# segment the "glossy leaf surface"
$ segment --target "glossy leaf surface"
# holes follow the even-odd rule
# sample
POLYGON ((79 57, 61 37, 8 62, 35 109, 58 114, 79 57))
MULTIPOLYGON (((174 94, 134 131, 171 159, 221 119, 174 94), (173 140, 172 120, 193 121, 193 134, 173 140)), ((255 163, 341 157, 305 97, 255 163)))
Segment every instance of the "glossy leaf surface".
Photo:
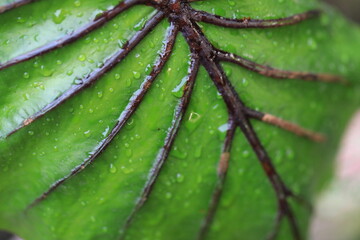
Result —
MULTIPOLYGON (((190 100, 174 142, 149 196, 128 225, 128 219, 136 205, 167 138, 183 95, 192 60, 191 50, 186 38, 179 32, 169 59, 131 117, 105 150, 80 172, 60 185, 43 200, 31 207, 27 207, 57 181, 67 175, 91 155, 109 134, 144 81, 150 76, 154 64, 158 61, 172 24, 165 18, 118 64, 92 84, 40 118, 10 136, 6 136, 33 115, 73 86, 81 85, 84 78, 104 65, 112 55, 126 45, 157 13, 152 6, 139 5, 128 9, 90 33, 63 47, 0 71, 0 228, 8 229, 27 239, 142 239, 197 239, 216 185, 218 164, 226 134, 229 111, 205 66, 200 66, 190 100)), ((255 73, 232 63, 221 63, 228 78, 247 107, 272 114, 325 135, 327 141, 318 143, 256 120, 250 120, 277 170, 289 189, 309 202, 332 170, 332 163, 342 131, 360 100, 358 82, 360 59, 359 50, 360 30, 328 8, 310 0, 295 1, 243 1, 207 0, 191 3, 192 8, 229 18, 276 19, 320 8, 324 11, 322 15, 291 26, 265 29, 231 29, 199 22, 202 32, 216 48, 236 54, 250 60, 281 69, 340 75, 351 83, 347 85, 291 79, 275 79, 255 73)), ((274 230, 278 210, 276 194, 252 148, 241 131, 237 128, 231 151, 229 167, 218 208, 205 239, 263 239, 274 230)), ((102 0, 82 1, 43 1, 39 0, 0 14, 0 37, 0 63, 4 63, 20 55, 70 34, 99 17, 101 13, 114 7, 119 2, 102 0)), ((306 236, 308 219, 311 213, 304 205, 289 199, 302 235, 306 236)), ((287 221, 282 221, 277 239, 291 239, 293 233, 287 221)), ((0 1, 2 6, 9 1, 0 1)))

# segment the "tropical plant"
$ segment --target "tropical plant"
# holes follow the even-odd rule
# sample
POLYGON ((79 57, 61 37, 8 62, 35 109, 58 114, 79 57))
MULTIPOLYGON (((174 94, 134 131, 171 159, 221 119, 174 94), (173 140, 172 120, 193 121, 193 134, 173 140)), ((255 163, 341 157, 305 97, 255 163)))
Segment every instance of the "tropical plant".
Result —
POLYGON ((356 41, 360 39, 360 30, 343 19, 330 9, 311 0, 298 2, 281 0, 256 1, 212 0, 107 0, 81 1, 77 0, 49 1, 20 0, 16 1, 2 1, 0 34, 0 94, 1 113, 0 174, 0 227, 13 231, 27 239, 289 239, 301 239, 305 237, 313 196, 331 173, 331 164, 341 132, 359 101, 357 79, 360 61, 356 41))

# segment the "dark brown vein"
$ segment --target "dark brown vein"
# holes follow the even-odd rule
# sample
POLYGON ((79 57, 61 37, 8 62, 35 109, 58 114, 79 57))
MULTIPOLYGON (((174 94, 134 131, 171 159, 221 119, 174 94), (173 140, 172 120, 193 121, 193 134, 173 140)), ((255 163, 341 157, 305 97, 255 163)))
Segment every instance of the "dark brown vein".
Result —
POLYGON ((0 70, 7 68, 14 65, 44 54, 54 50, 62 47, 75 41, 93 31, 99 28, 122 12, 135 5, 143 2, 143 0, 125 0, 117 5, 112 9, 108 10, 103 13, 92 22, 82 27, 71 34, 52 42, 26 53, 16 57, 0 65, 0 70))
POLYGON ((236 121, 255 153, 262 167, 274 189, 277 197, 279 211, 278 214, 282 214, 286 216, 290 224, 290 225, 294 239, 299 240, 301 239, 300 232, 291 208, 287 200, 290 195, 290 193, 274 166, 269 156, 258 137, 245 113, 245 106, 231 85, 219 63, 213 63, 209 62, 207 68, 212 69, 212 73, 209 73, 217 86, 224 99, 227 104, 232 104, 231 108, 235 108, 232 116, 237 117, 236 121))
MULTIPOLYGON (((24 121, 22 125, 9 134, 13 133, 42 116, 94 82, 110 70, 127 55, 166 15, 169 19, 171 24, 161 53, 154 66, 150 75, 144 80, 139 90, 135 92, 108 136, 100 142, 87 159, 77 166, 66 176, 58 180, 44 193, 31 204, 29 208, 43 200, 58 187, 68 179, 80 172, 95 160, 98 155, 109 145, 133 114, 141 103, 152 84, 163 69, 171 54, 178 31, 182 32, 190 48, 192 55, 192 60, 187 81, 184 89, 184 93, 175 111, 173 121, 169 129, 163 146, 160 150, 149 173, 147 181, 134 207, 122 228, 121 239, 125 237, 126 232, 136 215, 146 202, 151 193, 174 142, 191 97, 192 91, 200 63, 204 66, 224 100, 229 114, 229 129, 227 133, 217 171, 218 179, 210 203, 209 208, 199 231, 198 239, 204 239, 208 233, 219 205, 228 168, 231 147, 236 127, 240 128, 256 155, 264 171, 274 190, 278 204, 278 211, 276 216, 275 225, 268 239, 275 239, 284 218, 288 219, 294 240, 301 240, 300 232, 288 200, 291 197, 305 205, 305 201, 292 193, 281 178, 251 124, 250 118, 252 118, 274 125, 298 135, 306 137, 314 141, 322 141, 324 137, 320 134, 310 131, 290 122, 281 119, 272 115, 248 109, 242 101, 224 72, 220 61, 231 62, 252 71, 268 77, 283 79, 299 79, 311 81, 336 82, 347 83, 340 77, 328 74, 285 71, 256 63, 231 53, 216 49, 203 34, 196 22, 203 22, 229 28, 272 28, 291 25, 319 15, 319 11, 314 10, 284 18, 264 20, 247 18, 239 19, 231 19, 218 16, 191 8, 189 3, 202 0, 125 0, 112 9, 105 12, 92 22, 70 35, 41 47, 26 54, 19 56, 0 66, 0 70, 43 54, 72 42, 101 26, 128 8, 136 4, 143 4, 151 6, 159 10, 157 14, 145 24, 144 28, 128 41, 124 48, 108 59, 103 66, 95 70, 78 84, 73 86, 40 111, 24 121)), ((13 3, 14 7, 28 3, 33 1, 22 0, 13 3)), ((12 8, 4 6, 0 8, 0 13, 12 8)))
POLYGON ((247 108, 246 110, 246 114, 250 117, 261 121, 278 127, 290 132, 291 132, 301 137, 305 137, 313 141, 317 142, 321 142, 325 141, 325 136, 321 134, 312 131, 304 128, 291 122, 282 119, 267 113, 263 113, 258 111, 247 108))
POLYGON ((278 212, 276 216, 274 224, 273 229, 268 235, 266 238, 266 240, 275 240, 280 230, 281 223, 284 216, 281 212, 278 212))
POLYGON ((209 74, 227 106, 229 114, 240 128, 257 156, 262 167, 275 191, 278 203, 280 213, 286 215, 291 227, 294 239, 298 240, 301 239, 297 223, 287 200, 290 191, 287 188, 273 165, 271 160, 253 128, 246 114, 246 107, 239 97, 237 93, 232 86, 216 57, 217 51, 202 33, 198 25, 187 18, 187 16, 181 16, 176 19, 182 27, 181 30, 191 49, 199 54, 202 63, 209 74))
POLYGON ((225 180, 229 166, 230 154, 231 148, 235 133, 236 127, 234 122, 231 118, 228 123, 229 128, 225 139, 221 156, 218 164, 217 173, 217 177, 218 177, 214 192, 213 192, 208 210, 204 220, 203 221, 199 231, 198 240, 205 240, 208 233, 212 224, 216 213, 219 206, 220 200, 222 196, 225 180))
POLYGON ((219 26, 231 28, 275 28, 283 26, 292 25, 296 24, 302 21, 319 16, 320 11, 314 10, 294 15, 289 17, 276 19, 263 20, 247 18, 237 19, 232 19, 219 16, 208 13, 203 11, 193 10, 191 13, 191 18, 195 21, 208 23, 213 24, 219 26))
POLYGON ((18 7, 37 1, 35 0, 19 0, 15 1, 11 3, 1 6, 0 7, 0 14, 13 9, 18 7))
POLYGON ((82 171, 86 167, 93 162, 96 158, 111 142, 119 132, 124 126, 129 119, 137 109, 140 104, 154 81, 161 72, 168 59, 171 54, 172 49, 174 45, 177 33, 177 27, 172 24, 169 28, 168 36, 165 43, 159 58, 153 68, 151 73, 146 78, 138 90, 134 93, 125 109, 121 114, 116 123, 114 127, 106 138, 100 142, 98 146, 93 150, 90 156, 79 165, 74 168, 69 174, 62 178, 58 180, 45 192, 39 197, 32 202, 29 206, 30 208, 37 204, 44 199, 51 193, 67 180, 82 171))
POLYGON ((120 239, 124 239, 126 232, 133 220, 135 216, 143 206, 151 193, 162 168, 169 154, 178 132, 182 121, 185 114, 190 101, 191 96, 195 81, 198 72, 199 66, 199 61, 197 57, 193 56, 191 61, 191 65, 189 69, 189 74, 183 91, 183 95, 179 102, 175 112, 171 127, 169 129, 163 146, 160 150, 149 173, 147 181, 133 209, 122 228, 120 239))
POLYGON ((287 71, 273 68, 273 67, 262 65, 246 59, 231 53, 226 52, 221 50, 217 50, 216 57, 217 55, 218 60, 223 61, 231 62, 243 67, 247 69, 265 76, 273 78, 282 79, 299 79, 303 80, 312 81, 333 82, 346 83, 348 82, 339 76, 329 74, 319 73, 298 72, 294 71, 287 71))
POLYGON ((138 31, 125 45, 125 46, 108 59, 106 61, 103 66, 95 70, 84 79, 82 79, 78 85, 74 85, 53 101, 47 105, 38 112, 33 115, 27 119, 18 127, 9 133, 7 137, 11 135, 19 130, 24 127, 30 124, 34 121, 60 105, 80 91, 89 86, 106 73, 112 69, 115 65, 121 61, 127 56, 129 52, 133 50, 143 38, 147 36, 158 23, 164 18, 164 14, 162 12, 158 12, 146 23, 142 30, 138 31))

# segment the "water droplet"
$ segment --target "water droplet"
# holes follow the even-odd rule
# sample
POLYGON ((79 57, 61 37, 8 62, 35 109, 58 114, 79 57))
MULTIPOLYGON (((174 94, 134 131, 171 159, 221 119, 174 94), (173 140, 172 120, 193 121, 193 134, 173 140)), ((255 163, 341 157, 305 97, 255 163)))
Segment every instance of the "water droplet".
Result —
POLYGON ((18 23, 25 23, 26 21, 26 19, 21 17, 18 17, 17 20, 18 23))
POLYGON ((38 68, 40 66, 39 62, 35 61, 33 64, 33 66, 34 68, 38 68))
POLYGON ((201 115, 195 112, 191 112, 188 120, 193 123, 197 122, 201 117, 201 115))
POLYGON ((250 152, 248 150, 244 150, 242 153, 242 155, 244 158, 248 158, 250 156, 250 152))
POLYGON ((176 146, 174 146, 172 153, 173 156, 180 159, 185 159, 187 157, 187 153, 186 151, 184 152, 180 151, 180 149, 176 146))
POLYGON ((317 49, 317 45, 316 41, 312 38, 309 38, 307 42, 309 47, 313 50, 317 49))
POLYGON ((52 75, 54 71, 55 70, 49 69, 48 69, 43 65, 41 65, 40 70, 41 75, 45 77, 47 77, 52 76, 52 75))
POLYGON ((97 94, 99 98, 102 98, 103 96, 103 92, 101 91, 100 90, 97 94))
POLYGON ((112 173, 116 173, 117 172, 117 168, 111 163, 110 165, 109 172, 112 173))
POLYGON ((249 81, 247 79, 243 78, 242 81, 242 86, 247 87, 249 85, 249 81))
POLYGON ((74 6, 76 7, 80 7, 81 6, 81 2, 78 0, 74 2, 74 6))
POLYGON ((228 123, 226 123, 222 125, 217 129, 222 133, 225 133, 229 128, 229 124, 228 123))
POLYGON ((126 87, 130 87, 132 83, 132 81, 129 77, 127 80, 126 78, 126 87))
POLYGON ((184 84, 185 86, 187 79, 188 81, 188 77, 184 77, 181 81, 172 91, 172 93, 175 97, 180 98, 183 96, 183 92, 184 84))
POLYGON ((142 29, 145 24, 147 20, 143 18, 143 19, 140 20, 138 24, 135 25, 133 29, 136 31, 138 31, 142 29))
POLYGON ((78 60, 82 62, 86 60, 86 56, 84 54, 80 54, 78 57, 78 60))
POLYGON ((104 131, 102 134, 105 138, 108 134, 110 129, 109 125, 104 131))
POLYGON ((182 183, 184 180, 184 176, 180 173, 179 172, 176 176, 176 180, 178 183, 182 183))
POLYGON ((74 84, 78 85, 82 85, 83 84, 83 80, 81 79, 75 79, 74 82, 74 84))
MULTIPOLYGON (((229 78, 232 74, 232 69, 230 68, 226 68, 225 71, 225 73, 229 78)), ((233 50, 232 52, 234 52, 233 50)))
POLYGON ((22 95, 24 100, 26 101, 29 100, 30 96, 28 93, 26 93, 22 95))
POLYGON ((91 136, 91 132, 92 131, 88 130, 84 132, 84 134, 86 137, 90 137, 91 136))
POLYGON ((127 149, 126 151, 126 155, 127 157, 131 157, 132 155, 132 150, 131 149, 127 149))
POLYGON ((233 7, 234 6, 237 4, 233 1, 229 0, 228 0, 229 6, 233 7))
POLYGON ((133 172, 134 170, 132 168, 128 168, 124 166, 123 167, 122 165, 121 170, 124 174, 129 174, 133 172))
POLYGON ((103 204, 105 202, 105 198, 104 197, 100 197, 98 200, 98 204, 103 204))
POLYGON ((286 155, 288 159, 293 160, 295 158, 295 154, 293 150, 291 148, 287 148, 289 149, 286 149, 286 155))
POLYGON ((136 79, 140 79, 141 75, 139 72, 134 71, 133 73, 133 77, 136 79))
POLYGON ((27 72, 24 72, 23 77, 26 79, 28 79, 30 76, 31 75, 27 72))
POLYGON ((145 73, 148 75, 150 75, 151 71, 152 71, 152 67, 151 64, 148 64, 145 69, 145 73))
POLYGON ((61 9, 57 9, 59 10, 56 10, 52 17, 53 21, 55 24, 59 24, 63 22, 65 20, 66 16, 63 10, 61 9))
POLYGON ((39 41, 38 36, 39 38, 39 34, 36 34, 34 37, 34 39, 37 43, 39 41))
POLYGON ((30 136, 34 135, 34 132, 32 131, 28 131, 28 133, 30 136))
POLYGON ((167 199, 171 199, 172 198, 172 194, 169 192, 168 191, 165 195, 166 200, 167 199))

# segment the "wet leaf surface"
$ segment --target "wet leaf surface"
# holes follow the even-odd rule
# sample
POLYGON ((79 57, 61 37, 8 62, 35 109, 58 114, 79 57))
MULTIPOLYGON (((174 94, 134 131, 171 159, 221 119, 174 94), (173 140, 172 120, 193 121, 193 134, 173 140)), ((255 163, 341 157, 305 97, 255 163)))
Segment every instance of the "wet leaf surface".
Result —
MULTIPOLYGON (((308 219, 311 213, 308 207, 319 188, 330 176, 339 138, 349 118, 359 103, 359 29, 344 20, 334 11, 309 0, 296 3, 289 1, 201 1, 189 3, 154 1, 143 2, 130 0, 122 2, 101 0, 85 1, 66 0, 53 2, 40 0, 3 12, 0 18, 0 46, 0 173, 0 227, 14 232, 26 239, 235 239, 245 236, 249 239, 263 239, 267 237, 279 239, 303 239, 306 235, 308 219), (57 46, 61 39, 67 39, 90 26, 97 26, 92 31, 57 46), (49 46, 45 53, 20 62, 21 56, 30 56, 29 52, 49 46), (270 23, 275 25, 270 28, 248 28, 248 24, 259 27, 270 23), (229 23, 237 25, 235 29, 222 26, 229 23), (314 9, 322 9, 320 16, 314 9), (285 22, 291 26, 278 26, 285 22)), ((0 1, 3 7, 12 1, 0 1)))

